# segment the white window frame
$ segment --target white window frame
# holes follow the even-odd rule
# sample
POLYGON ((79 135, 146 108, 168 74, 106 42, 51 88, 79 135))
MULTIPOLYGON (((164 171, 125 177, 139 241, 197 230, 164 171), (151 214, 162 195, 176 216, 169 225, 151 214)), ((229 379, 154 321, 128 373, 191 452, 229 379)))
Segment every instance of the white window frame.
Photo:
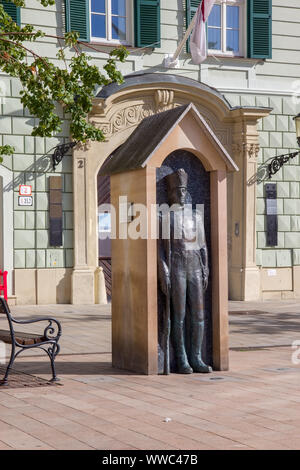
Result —
POLYGON ((208 55, 218 55, 230 57, 240 57, 245 56, 246 32, 246 0, 218 0, 214 3, 217 5, 221 5, 221 50, 213 49, 208 49, 208 55), (226 8, 228 6, 239 6, 239 51, 227 51, 226 48, 227 37, 226 34, 227 30, 226 25, 226 17, 227 13, 226 8))
POLYGON ((111 0, 105 0, 106 12, 106 38, 96 37, 92 35, 92 17, 91 0, 89 0, 90 4, 90 8, 89 9, 90 13, 89 17, 90 25, 90 34, 91 42, 103 43, 119 45, 121 44, 126 45, 132 45, 133 23, 133 11, 132 4, 133 4, 132 0, 126 0, 126 39, 122 41, 117 40, 112 38, 112 28, 111 26, 112 22, 111 20, 113 15, 111 13, 111 4, 112 4, 111 0))

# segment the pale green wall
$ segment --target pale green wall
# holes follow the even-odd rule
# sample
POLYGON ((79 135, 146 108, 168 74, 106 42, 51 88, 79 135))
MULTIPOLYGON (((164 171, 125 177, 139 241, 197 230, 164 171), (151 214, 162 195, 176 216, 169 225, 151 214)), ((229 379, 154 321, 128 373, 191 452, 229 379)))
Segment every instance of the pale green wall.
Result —
MULTIPOLYGON (((257 61, 249 59, 218 59, 211 57, 201 66, 194 65, 185 51, 180 55, 180 69, 166 69, 163 65, 164 55, 174 52, 183 34, 185 19, 185 0, 161 0, 161 48, 138 50, 133 48, 127 62, 119 67, 124 75, 141 70, 177 74, 202 81, 224 93, 233 106, 265 106, 274 108, 272 115, 261 123, 260 129, 261 149, 259 159, 260 165, 273 155, 289 152, 295 148, 295 137, 292 116, 299 112, 300 105, 293 98, 296 89, 300 90, 300 5, 299 0, 273 0, 273 60, 257 61)), ((73 266, 72 179, 72 157, 67 155, 57 169, 56 174, 63 175, 64 183, 63 208, 64 212, 64 248, 54 250, 48 246, 48 179, 52 172, 47 152, 56 144, 68 141, 68 123, 66 119, 61 135, 52 139, 32 138, 30 134, 34 121, 19 103, 19 87, 16 80, 0 76, 0 94, 2 98, 0 109, 0 142, 16 145, 15 157, 5 157, 4 165, 12 171, 14 176, 14 190, 15 267, 20 268, 73 266), (20 182, 34 185, 34 207, 25 209, 17 206, 17 192, 20 182)), ((258 184, 257 219, 257 261, 259 265, 277 267, 300 263, 300 205, 299 192, 300 168, 298 159, 280 171, 272 181, 278 181, 279 237, 279 249, 265 249, 264 223, 265 225, 263 190, 264 183, 258 184)), ((28 8, 21 10, 21 22, 33 24, 47 33, 61 35, 64 31, 64 3, 58 0, 55 6, 45 9, 35 0, 26 0, 28 8)), ((55 39, 44 39, 38 44, 29 44, 35 51, 56 61, 57 45, 55 39)), ((98 67, 102 67, 108 55, 89 51, 98 67)))

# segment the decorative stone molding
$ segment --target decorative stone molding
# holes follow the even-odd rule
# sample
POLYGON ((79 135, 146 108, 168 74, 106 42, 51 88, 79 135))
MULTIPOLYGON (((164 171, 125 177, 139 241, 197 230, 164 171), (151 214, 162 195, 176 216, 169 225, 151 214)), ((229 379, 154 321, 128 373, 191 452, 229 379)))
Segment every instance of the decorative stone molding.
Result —
POLYGON ((175 107, 174 104, 174 91, 170 90, 157 90, 155 93, 156 112, 162 112, 175 107))
POLYGON ((250 159, 257 159, 260 148, 260 145, 258 144, 254 144, 255 143, 251 144, 247 144, 247 152, 249 156, 250 159))
POLYGON ((250 143, 243 142, 245 143, 233 143, 232 146, 232 150, 234 154, 241 154, 245 151, 246 151, 248 158, 256 160, 260 149, 260 144, 250 143))
POLYGON ((118 132, 128 128, 136 126, 140 122, 145 118, 156 113, 152 102, 146 102, 143 104, 135 105, 124 108, 115 112, 111 117, 109 121, 96 120, 92 120, 92 122, 95 126, 100 128, 105 136, 107 138, 118 132))

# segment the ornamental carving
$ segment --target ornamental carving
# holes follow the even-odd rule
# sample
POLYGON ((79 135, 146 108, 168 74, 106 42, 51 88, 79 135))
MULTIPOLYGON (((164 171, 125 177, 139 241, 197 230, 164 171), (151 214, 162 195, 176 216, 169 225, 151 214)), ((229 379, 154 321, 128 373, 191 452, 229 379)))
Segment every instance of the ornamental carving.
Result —
POLYGON ((161 112, 165 111, 174 107, 174 91, 170 90, 158 90, 155 93, 156 112, 161 112))
MULTIPOLYGON (((178 101, 174 102, 175 95, 173 90, 159 89, 155 91, 152 99, 148 99, 143 103, 137 104, 115 111, 110 117, 109 113, 105 118, 95 115, 91 122, 102 131, 106 139, 108 139, 115 134, 131 127, 135 127, 146 117, 186 104, 186 100, 182 102, 178 101)), ((228 151, 230 151, 231 135, 231 131, 230 126, 224 125, 221 126, 214 115, 201 105, 196 104, 199 111, 205 120, 228 151)))
POLYGON ((118 132, 136 125, 140 122, 145 118, 151 115, 155 114, 153 107, 149 102, 144 104, 131 106, 118 111, 113 114, 110 121, 104 122, 92 121, 95 126, 99 127, 102 131, 105 137, 108 137, 118 132))
POLYGON ((237 153, 239 154, 244 152, 245 151, 250 159, 256 159, 258 155, 260 148, 259 144, 249 143, 236 143, 232 144, 232 149, 233 153, 237 153))

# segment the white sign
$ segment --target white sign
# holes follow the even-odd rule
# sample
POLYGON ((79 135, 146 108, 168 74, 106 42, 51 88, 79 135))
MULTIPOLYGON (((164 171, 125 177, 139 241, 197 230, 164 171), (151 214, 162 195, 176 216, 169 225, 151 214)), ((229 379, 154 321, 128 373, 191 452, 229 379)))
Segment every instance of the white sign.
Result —
POLYGON ((268 276, 273 277, 271 276, 276 276, 277 274, 277 270, 275 269, 269 269, 268 272, 268 276))
POLYGON ((33 204, 33 200, 32 196, 19 196, 18 201, 18 205, 21 206, 32 206, 33 204))
POLYGON ((31 196, 32 194, 32 186, 30 185, 19 185, 19 195, 22 196, 31 196))

